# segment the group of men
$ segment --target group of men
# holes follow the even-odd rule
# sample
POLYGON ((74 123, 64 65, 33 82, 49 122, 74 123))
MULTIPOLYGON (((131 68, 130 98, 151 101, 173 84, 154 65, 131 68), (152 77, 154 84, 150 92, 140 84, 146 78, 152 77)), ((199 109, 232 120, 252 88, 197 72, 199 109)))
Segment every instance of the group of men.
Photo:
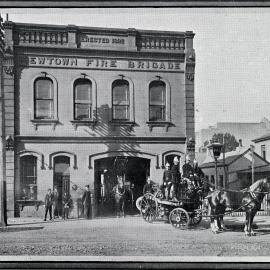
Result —
MULTIPOLYGON (((45 197, 45 214, 44 221, 48 220, 47 219, 47 215, 49 212, 50 220, 57 218, 59 218, 61 211, 62 213, 62 218, 64 219, 68 219, 69 213, 73 205, 73 201, 71 195, 65 191, 60 201, 59 194, 57 187, 56 188, 55 186, 53 191, 49 188, 45 197)), ((91 217, 91 193, 89 187, 89 185, 86 185, 82 197, 81 197, 83 209, 82 209, 84 217, 88 219, 92 218, 91 217)))
POLYGON ((196 160, 194 160, 192 165, 189 155, 186 157, 186 161, 184 165, 182 167, 182 176, 179 169, 179 159, 175 156, 173 161, 173 165, 171 169, 170 168, 170 164, 167 162, 165 166, 165 170, 163 176, 163 181, 162 188, 166 199, 178 200, 177 199, 177 192, 178 194, 181 187, 182 181, 183 180, 187 179, 191 184, 193 189, 200 188, 202 185, 201 178, 205 176, 204 175, 201 169, 200 169, 196 160))
MULTIPOLYGON (((193 160, 193 165, 189 156, 186 157, 186 161, 182 168, 180 173, 179 159, 176 155, 173 160, 173 164, 171 168, 168 162, 165 165, 165 169, 163 175, 163 182, 161 186, 165 199, 177 200, 177 196, 183 182, 182 180, 186 181, 187 179, 192 185, 193 189, 200 188, 202 185, 201 179, 204 177, 204 174, 198 165, 197 160, 193 160)), ((143 194, 148 193, 154 193, 153 183, 148 175, 146 185, 145 183, 143 190, 143 194)))

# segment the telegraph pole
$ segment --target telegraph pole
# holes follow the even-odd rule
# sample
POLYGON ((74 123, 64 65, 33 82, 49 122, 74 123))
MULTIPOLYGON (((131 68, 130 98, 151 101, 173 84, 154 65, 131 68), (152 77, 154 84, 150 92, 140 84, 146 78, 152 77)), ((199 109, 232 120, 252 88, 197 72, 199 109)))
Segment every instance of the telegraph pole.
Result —
POLYGON ((254 145, 250 145, 251 155, 252 159, 251 163, 252 175, 252 185, 254 182, 254 145))

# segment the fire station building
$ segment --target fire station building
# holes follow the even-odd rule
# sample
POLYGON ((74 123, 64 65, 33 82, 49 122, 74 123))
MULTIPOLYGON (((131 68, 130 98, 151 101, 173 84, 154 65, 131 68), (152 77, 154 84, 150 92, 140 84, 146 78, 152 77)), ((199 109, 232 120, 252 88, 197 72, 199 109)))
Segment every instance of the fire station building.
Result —
POLYGON ((6 196, 8 216, 42 216, 45 210, 41 206, 48 188, 57 187, 61 198, 64 192, 70 193, 74 202, 73 216, 78 215, 79 199, 86 184, 90 186, 93 197, 93 217, 111 213, 110 195, 117 174, 122 173, 124 177, 126 186, 133 190, 133 201, 142 194, 142 189, 148 175, 157 183, 162 183, 163 170, 166 162, 172 163, 173 157, 178 156, 183 161, 188 150, 192 157, 194 148, 187 150, 187 142, 194 138, 194 85, 195 53, 193 47, 194 33, 190 31, 180 32, 83 27, 72 25, 47 25, 16 23, 8 21, 3 24, 4 34, 2 40, 4 44, 3 56, 1 60, 1 117, 2 139, 1 159, 3 166, 1 173, 3 177, 6 196))

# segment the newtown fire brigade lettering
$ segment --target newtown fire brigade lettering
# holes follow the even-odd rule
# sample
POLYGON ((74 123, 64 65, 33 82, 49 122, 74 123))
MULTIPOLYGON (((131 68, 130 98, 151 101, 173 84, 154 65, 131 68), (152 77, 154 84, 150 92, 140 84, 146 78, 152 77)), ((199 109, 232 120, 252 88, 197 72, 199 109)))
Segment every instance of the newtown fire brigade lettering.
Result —
POLYGON ((150 70, 163 71, 180 71, 184 69, 180 62, 166 61, 148 61, 126 60, 105 59, 95 58, 78 58, 56 57, 29 57, 29 65, 32 66, 63 67, 81 68, 98 69, 111 69, 134 70, 147 70, 152 71, 150 70))

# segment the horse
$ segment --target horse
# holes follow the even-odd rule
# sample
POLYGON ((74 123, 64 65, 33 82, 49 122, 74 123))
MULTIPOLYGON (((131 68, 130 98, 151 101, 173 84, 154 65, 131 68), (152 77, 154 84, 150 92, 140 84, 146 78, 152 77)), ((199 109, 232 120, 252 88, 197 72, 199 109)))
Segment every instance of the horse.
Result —
POLYGON ((252 227, 253 220, 256 214, 260 209, 262 201, 265 196, 269 191, 270 187, 269 179, 261 179, 252 184, 250 187, 244 190, 238 191, 214 190, 206 197, 208 201, 210 218, 211 222, 211 228, 213 233, 217 233, 221 231, 226 230, 223 219, 225 212, 226 208, 230 208, 234 210, 238 210, 242 209, 246 214, 245 224, 244 231, 246 236, 254 236, 255 234, 252 227))

